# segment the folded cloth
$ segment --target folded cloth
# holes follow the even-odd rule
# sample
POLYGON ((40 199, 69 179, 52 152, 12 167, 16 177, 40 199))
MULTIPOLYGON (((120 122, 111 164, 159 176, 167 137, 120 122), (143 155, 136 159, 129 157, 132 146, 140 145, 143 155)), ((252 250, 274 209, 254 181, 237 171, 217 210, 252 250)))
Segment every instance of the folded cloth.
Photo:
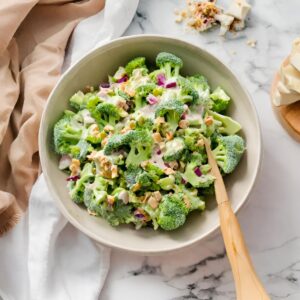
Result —
POLYGON ((43 108, 48 96, 59 77, 61 70, 66 46, 73 29, 80 20, 96 13, 104 7, 104 0, 92 0, 75 2, 56 0, 50 1, 40 0, 11 0, 9 1, 0 1, 0 79, 1 83, 0 96, 1 101, 0 114, 0 163, 1 167, 0 180, 0 233, 5 231, 15 224, 19 217, 21 212, 27 208, 28 199, 32 186, 38 175, 39 166, 38 151, 38 140, 37 140, 39 124, 43 108))
MULTIPOLYGON (((109 249, 98 245, 92 241, 66 221, 56 207, 46 187, 43 175, 42 174, 35 184, 30 195, 29 208, 15 228, 9 232, 0 239, 0 299, 9 300, 33 300, 37 299, 52 300, 78 299, 97 300, 109 268, 109 249)), ((106 0, 104 9, 95 15, 80 22, 74 31, 66 55, 65 66, 72 64, 79 58, 94 47, 108 40, 122 35, 125 30, 132 20, 138 4, 139 0, 106 0), (96 38, 86 38, 92 32, 96 38)))

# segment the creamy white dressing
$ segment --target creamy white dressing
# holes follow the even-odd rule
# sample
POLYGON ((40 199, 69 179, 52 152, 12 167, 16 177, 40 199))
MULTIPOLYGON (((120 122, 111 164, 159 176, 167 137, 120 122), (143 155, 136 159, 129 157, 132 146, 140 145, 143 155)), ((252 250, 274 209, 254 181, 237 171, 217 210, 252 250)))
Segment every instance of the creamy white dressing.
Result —
POLYGON ((162 169, 165 169, 166 167, 162 157, 163 157, 163 153, 160 149, 159 146, 158 146, 154 147, 154 148, 152 152, 151 159, 149 161, 154 164, 158 167, 162 169), (157 152, 158 152, 161 151, 161 154, 157 154, 157 152))
POLYGON ((155 105, 147 105, 138 110, 137 115, 138 116, 144 116, 146 118, 155 119, 155 111, 157 107, 157 104, 153 104, 155 105))

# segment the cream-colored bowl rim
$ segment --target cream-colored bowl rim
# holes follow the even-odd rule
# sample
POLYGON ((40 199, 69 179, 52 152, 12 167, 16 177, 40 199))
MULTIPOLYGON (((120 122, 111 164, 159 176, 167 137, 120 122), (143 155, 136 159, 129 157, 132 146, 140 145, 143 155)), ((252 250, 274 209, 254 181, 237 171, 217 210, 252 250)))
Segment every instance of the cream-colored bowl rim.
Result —
MULTIPOLYGON (((177 38, 154 34, 145 34, 143 35, 135 35, 118 38, 108 42, 106 42, 91 50, 79 60, 75 63, 64 73, 56 84, 48 98, 48 101, 52 96, 57 87, 68 75, 73 69, 83 64, 86 58, 93 55, 100 48, 105 48, 123 41, 130 40, 134 41, 140 39, 151 39, 155 38, 159 39, 168 40, 187 45, 185 46, 193 47, 200 50, 210 56, 227 70, 239 82, 247 97, 250 105, 254 114, 253 122, 254 122, 259 136, 257 148, 259 157, 257 165, 253 167, 255 169, 254 174, 243 199, 236 207, 234 210, 235 214, 242 208, 247 201, 259 174, 261 168, 262 156, 262 140, 261 129, 256 108, 250 95, 244 84, 236 75, 229 66, 224 63, 208 51, 196 45, 177 38)), ((120 245, 101 239, 97 235, 92 233, 83 226, 81 224, 78 220, 70 215, 67 209, 63 206, 61 201, 57 195, 52 190, 50 183, 50 179, 47 173, 43 171, 47 186, 57 205, 64 216, 69 222, 92 239, 103 245, 126 251, 144 255, 156 255, 183 249, 193 245, 194 244, 205 239, 210 236, 218 230, 220 226, 218 225, 200 236, 182 244, 177 247, 165 248, 159 250, 143 251, 137 251, 136 249, 128 247, 120 247, 120 245)), ((42 143, 45 130, 44 126, 44 121, 49 103, 49 101, 47 102, 42 115, 39 132, 39 150, 42 169, 44 171, 45 163, 47 159, 46 151, 44 151, 42 143)))

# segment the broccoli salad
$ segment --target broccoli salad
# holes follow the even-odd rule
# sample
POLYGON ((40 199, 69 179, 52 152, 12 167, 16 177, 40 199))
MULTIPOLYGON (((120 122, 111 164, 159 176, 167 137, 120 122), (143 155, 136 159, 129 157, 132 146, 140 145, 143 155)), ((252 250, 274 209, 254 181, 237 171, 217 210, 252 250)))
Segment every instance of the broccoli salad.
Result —
POLYGON ((88 87, 74 94, 69 101, 71 110, 67 110, 54 126, 53 139, 55 152, 60 155, 59 168, 68 174, 67 185, 71 199, 79 205, 86 208, 90 215, 102 217, 114 226, 131 223, 138 229, 145 226, 155 229, 172 230, 176 229, 184 224, 189 213, 193 211, 204 211, 206 198, 214 193, 214 180, 205 150, 204 137, 210 140, 215 158, 223 175, 233 172, 238 164, 245 149, 244 139, 237 134, 241 129, 240 123, 225 115, 231 99, 220 86, 212 90, 207 80, 203 75, 183 76, 180 72, 184 62, 172 53, 160 52, 156 58, 156 68, 150 68, 146 63, 145 57, 138 57, 128 62, 126 66, 120 66, 113 76, 108 76, 108 83, 101 83, 99 87, 88 87))

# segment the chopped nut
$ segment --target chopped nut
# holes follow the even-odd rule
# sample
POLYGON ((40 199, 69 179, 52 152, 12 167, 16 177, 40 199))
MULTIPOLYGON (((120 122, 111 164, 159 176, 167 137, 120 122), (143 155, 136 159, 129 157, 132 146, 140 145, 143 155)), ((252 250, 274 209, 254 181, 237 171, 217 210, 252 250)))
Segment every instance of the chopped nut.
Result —
POLYGON ((177 161, 172 161, 168 163, 170 167, 174 170, 178 170, 177 169, 179 165, 177 161))
POLYGON ((159 143, 159 147, 162 152, 166 147, 166 146, 164 142, 160 142, 162 143, 159 143))
POLYGON ((187 16, 187 11, 186 10, 182 10, 180 14, 182 18, 186 18, 187 16))
POLYGON ((84 93, 93 92, 94 91, 94 87, 89 85, 85 86, 85 88, 83 90, 84 93))
POLYGON ((188 209, 191 207, 191 203, 189 199, 185 196, 184 195, 183 200, 185 204, 188 209))
POLYGON ((71 171, 71 176, 75 176, 79 174, 80 168, 80 161, 77 159, 72 159, 72 161, 69 168, 71 171))
POLYGON ((213 118, 211 116, 207 116, 205 119, 205 123, 208 127, 209 126, 213 124, 213 118))
POLYGON ((93 211, 91 211, 88 207, 87 209, 88 213, 93 216, 97 216, 97 213, 93 211))
POLYGON ((189 126, 189 122, 186 120, 181 120, 179 123, 179 127, 183 129, 187 128, 189 126))
POLYGON ((153 195, 158 202, 162 199, 162 196, 160 192, 159 191, 155 191, 154 193, 153 191, 153 195))
POLYGON ((247 45, 253 48, 255 48, 257 43, 257 41, 253 39, 249 39, 247 42, 247 45))
POLYGON ((180 15, 178 16, 177 17, 175 20, 176 23, 181 23, 183 21, 183 17, 180 15))
POLYGON ((166 135, 167 140, 172 140, 174 135, 172 132, 167 132, 166 135))
POLYGON ((174 12, 175 15, 179 15, 180 13, 181 12, 177 9, 175 9, 174 12))
POLYGON ((138 191, 141 187, 142 186, 138 183, 137 183, 133 185, 132 190, 134 192, 138 191))
POLYGON ((108 137, 104 138, 101 142, 101 145, 102 147, 106 145, 108 141, 108 137))
POLYGON ((112 165, 111 170, 111 177, 112 179, 118 177, 118 167, 116 165, 112 165))
POLYGON ((160 143, 162 140, 162 138, 159 132, 156 132, 152 134, 152 137, 153 139, 156 143, 160 143))
POLYGON ((147 201, 150 206, 152 209, 156 209, 158 206, 158 202, 155 197, 151 196, 152 197, 149 197, 148 201, 147 201))
POLYGON ((113 205, 115 201, 115 197, 111 195, 109 195, 108 194, 107 199, 108 204, 113 205))
POLYGON ((119 132, 122 134, 124 134, 130 130, 126 127, 125 127, 119 132))
POLYGON ((164 171, 165 174, 168 175, 175 174, 176 172, 171 168, 165 168, 164 171))
POLYGON ((104 131, 111 132, 115 131, 114 130, 114 127, 112 125, 108 124, 104 127, 104 131))
POLYGON ((199 139, 196 144, 196 146, 201 147, 205 146, 203 145, 205 144, 203 139, 199 139))
POLYGON ((164 117, 157 117, 155 120, 155 124, 161 124, 165 123, 165 121, 164 117))

